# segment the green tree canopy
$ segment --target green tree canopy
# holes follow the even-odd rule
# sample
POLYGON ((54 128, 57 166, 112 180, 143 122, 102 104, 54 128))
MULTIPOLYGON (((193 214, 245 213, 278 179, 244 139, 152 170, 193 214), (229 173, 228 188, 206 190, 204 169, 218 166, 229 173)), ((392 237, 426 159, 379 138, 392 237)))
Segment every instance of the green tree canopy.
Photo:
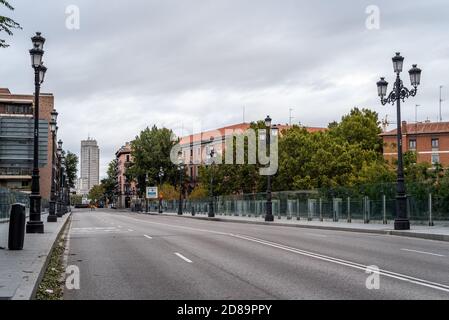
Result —
POLYGON ((67 151, 66 158, 66 165, 67 171, 68 183, 70 188, 74 188, 75 187, 75 183, 77 179, 78 164, 79 160, 77 155, 69 151, 67 151))
POLYGON ((178 141, 173 141, 173 132, 166 128, 158 128, 154 125, 151 129, 147 128, 141 132, 131 144, 132 148, 132 154, 133 162, 132 166, 128 169, 127 174, 130 178, 137 182, 141 196, 145 189, 146 184, 145 179, 148 174, 148 185, 155 185, 159 183, 159 173, 161 166, 164 171, 164 180, 176 186, 178 175, 177 166, 171 162, 170 155, 172 149, 178 141))

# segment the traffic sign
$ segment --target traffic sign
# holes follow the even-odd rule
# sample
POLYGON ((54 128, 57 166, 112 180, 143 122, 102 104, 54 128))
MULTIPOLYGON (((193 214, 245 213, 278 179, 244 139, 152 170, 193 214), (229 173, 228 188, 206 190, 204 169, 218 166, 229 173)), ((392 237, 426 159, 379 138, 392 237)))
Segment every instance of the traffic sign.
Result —
POLYGON ((149 199, 158 199, 158 188, 156 187, 147 187, 146 194, 146 198, 149 199))

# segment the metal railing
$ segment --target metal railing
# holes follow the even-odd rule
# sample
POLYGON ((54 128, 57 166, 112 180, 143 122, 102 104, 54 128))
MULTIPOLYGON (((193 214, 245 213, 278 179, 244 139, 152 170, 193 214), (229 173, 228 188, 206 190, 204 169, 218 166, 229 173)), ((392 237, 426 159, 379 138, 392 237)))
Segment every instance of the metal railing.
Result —
MULTIPOLYGON (((300 191, 278 192, 273 193, 273 213, 278 219, 297 220, 320 221, 376 223, 388 223, 394 220, 396 208, 394 185, 384 185, 382 189, 372 190, 364 186, 363 191, 351 189, 324 189, 313 191, 300 191)), ((443 194, 433 193, 427 188, 418 188, 414 187, 408 197, 408 210, 410 220, 417 224, 433 224, 440 221, 449 223, 449 197, 443 194)), ((264 217, 266 210, 266 194, 260 193, 258 194, 251 194, 215 197, 213 202, 215 215, 254 217, 264 217)), ((196 200, 183 200, 183 213, 207 214, 210 198, 196 200)), ((163 212, 178 213, 179 200, 163 201, 163 212)), ((158 207, 158 200, 149 204, 150 210, 155 212, 158 207)), ((139 209, 145 210, 144 200, 140 200, 139 209)))
POLYGON ((27 209, 27 216, 29 212, 29 194, 24 193, 3 188, 0 188, 0 223, 9 221, 10 213, 11 209, 11 205, 16 203, 20 203, 25 205, 27 209))

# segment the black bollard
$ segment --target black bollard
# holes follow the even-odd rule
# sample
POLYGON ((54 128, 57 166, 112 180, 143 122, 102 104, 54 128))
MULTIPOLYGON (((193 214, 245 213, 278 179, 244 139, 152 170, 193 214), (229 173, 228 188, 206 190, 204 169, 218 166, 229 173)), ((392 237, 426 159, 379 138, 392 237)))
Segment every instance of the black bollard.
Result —
POLYGON ((11 210, 9 229, 9 233, 8 246, 9 250, 15 250, 13 251, 23 250, 24 245, 25 229, 26 219, 25 206, 22 204, 13 204, 11 210))

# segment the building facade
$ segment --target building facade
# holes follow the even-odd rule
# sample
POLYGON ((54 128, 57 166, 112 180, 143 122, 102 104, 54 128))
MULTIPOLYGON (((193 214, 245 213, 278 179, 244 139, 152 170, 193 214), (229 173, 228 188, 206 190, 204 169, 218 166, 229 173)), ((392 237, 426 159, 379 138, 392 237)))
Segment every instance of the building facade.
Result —
MULTIPOLYGON (((213 130, 203 132, 183 137, 180 140, 180 144, 183 160, 186 165, 187 174, 190 182, 189 185, 190 190, 194 189, 198 184, 199 171, 200 167, 206 164, 210 159, 210 155, 212 148, 217 155, 222 156, 226 146, 226 140, 231 136, 238 134, 244 134, 252 125, 248 123, 242 123, 233 125, 213 130)), ((277 124, 272 127, 278 129, 280 135, 282 135, 282 131, 292 128, 288 125, 277 124)), ((310 132, 315 132, 327 130, 325 128, 311 127, 305 127, 310 132)))
MULTIPOLYGON (((9 89, 4 88, 0 88, 0 187, 3 187, 24 192, 31 192, 31 178, 32 174, 34 146, 33 141, 34 137, 33 133, 34 129, 34 95, 12 94, 9 89)), ((52 94, 41 94, 39 99, 40 105, 39 115, 40 115, 39 129, 40 135, 39 143, 40 187, 41 196, 45 199, 49 199, 51 190, 51 174, 52 170, 50 161, 53 150, 52 135, 49 129, 49 123, 51 119, 51 113, 54 108, 54 98, 52 94)))
MULTIPOLYGON (((428 122, 412 124, 405 122, 402 123, 403 145, 403 153, 411 151, 416 152, 418 163, 429 163, 433 165, 439 163, 445 168, 449 167, 449 122, 442 122, 436 123, 428 122)), ((380 134, 384 144, 384 158, 391 163, 397 160, 397 129, 380 134)))
POLYGON ((100 162, 100 150, 96 140, 89 138, 87 140, 81 141, 81 161, 80 159, 81 166, 80 177, 78 189, 81 195, 88 195, 91 189, 95 186, 100 184, 99 178, 100 162))
POLYGON ((119 209, 123 209, 130 208, 131 204, 132 197, 136 194, 136 183, 127 179, 126 174, 127 169, 131 166, 133 160, 131 153, 131 144, 128 142, 118 150, 115 155, 117 164, 116 169, 116 204, 119 209))

